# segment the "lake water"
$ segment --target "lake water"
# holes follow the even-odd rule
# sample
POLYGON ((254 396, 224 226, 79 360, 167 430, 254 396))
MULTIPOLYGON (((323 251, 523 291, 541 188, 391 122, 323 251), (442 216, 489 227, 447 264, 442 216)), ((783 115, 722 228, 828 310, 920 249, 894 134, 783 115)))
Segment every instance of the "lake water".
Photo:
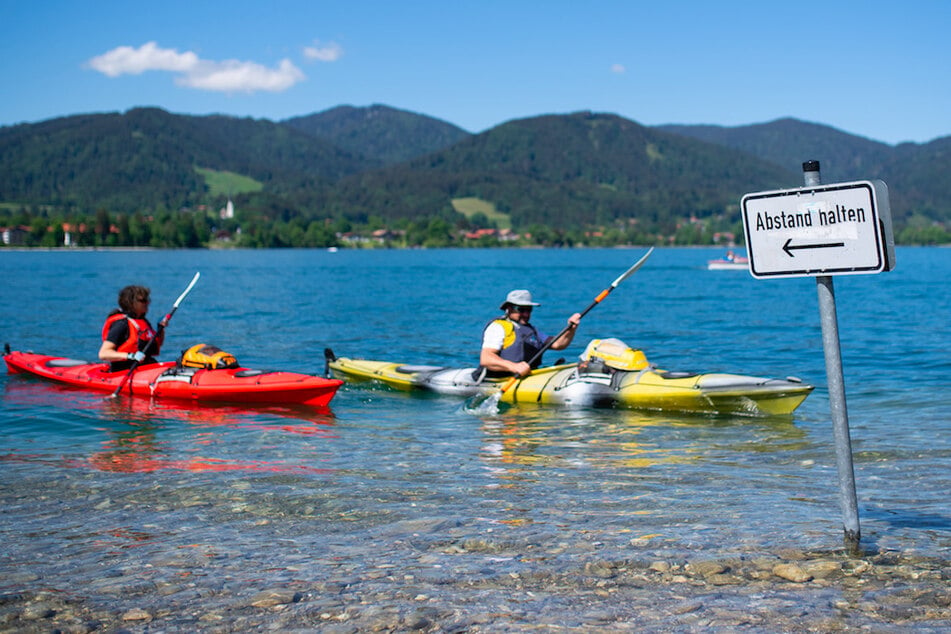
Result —
MULTIPOLYGON (((481 418, 464 411, 459 400, 346 384, 327 409, 209 407, 190 409, 69 390, 19 376, 0 375, 0 598, 0 623, 44 630, 58 618, 148 631, 265 629, 499 631, 538 627, 571 631, 638 623, 661 629, 743 626, 751 603, 771 606, 755 629, 814 622, 938 630, 951 624, 946 603, 951 542, 951 297, 951 249, 898 248, 896 271, 834 278, 863 545, 869 555, 893 556, 917 571, 901 577, 906 587, 938 595, 901 618, 878 613, 834 580, 795 588, 774 583, 692 584, 690 561, 750 562, 765 558, 841 557, 843 531, 815 281, 811 278, 759 281, 742 272, 705 270, 721 249, 662 249, 586 317, 572 347, 557 354, 574 358, 591 338, 619 337, 665 369, 798 377, 818 387, 791 418, 695 417, 663 413, 517 408, 481 418), (632 570, 666 576, 655 586, 619 581, 632 570), (851 622, 843 613, 842 601, 856 606, 851 622)), ((17 349, 93 359, 98 348, 98 332, 119 288, 134 282, 152 287, 152 323, 168 310, 197 270, 202 277, 168 327, 163 360, 196 343, 216 344, 250 367, 323 373, 325 346, 344 356, 461 366, 475 363, 482 327, 511 288, 530 288, 542 306, 534 312, 536 326, 553 333, 644 253, 644 249, 498 250, 26 252, 1 250, 0 340, 17 349)))

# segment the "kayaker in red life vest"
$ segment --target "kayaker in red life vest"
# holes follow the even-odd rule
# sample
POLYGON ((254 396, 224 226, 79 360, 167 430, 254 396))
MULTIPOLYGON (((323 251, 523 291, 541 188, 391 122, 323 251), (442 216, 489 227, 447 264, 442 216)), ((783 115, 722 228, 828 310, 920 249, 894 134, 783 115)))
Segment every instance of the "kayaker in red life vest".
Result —
POLYGON ((102 329, 102 342, 98 355, 100 360, 110 362, 111 372, 129 369, 135 361, 142 365, 157 362, 153 355, 157 355, 164 340, 164 330, 158 335, 145 316, 150 304, 150 291, 147 287, 131 285, 120 290, 118 297, 119 308, 113 310, 107 318, 102 329), (156 339, 148 349, 148 355, 144 351, 152 339, 156 339))
MULTIPOLYGON (((483 340, 480 355, 480 365, 487 370, 486 376, 493 377, 514 375, 525 376, 541 364, 541 357, 531 367, 528 363, 550 338, 538 332, 530 323, 532 309, 541 304, 535 303, 529 290, 512 290, 499 308, 506 314, 489 322, 483 332, 483 340)), ((581 318, 580 313, 575 313, 568 319, 569 329, 551 344, 550 348, 557 350, 566 348, 572 341, 581 318)))

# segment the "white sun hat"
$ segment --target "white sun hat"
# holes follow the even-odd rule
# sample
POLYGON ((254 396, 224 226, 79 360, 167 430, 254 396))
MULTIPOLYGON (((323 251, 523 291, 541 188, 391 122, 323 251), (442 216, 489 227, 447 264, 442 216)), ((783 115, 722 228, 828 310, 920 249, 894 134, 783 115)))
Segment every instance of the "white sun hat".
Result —
POLYGON ((507 304, 518 306, 539 306, 540 304, 533 301, 532 295, 530 291, 522 289, 518 289, 509 292, 504 302, 501 304, 500 309, 504 310, 507 304))

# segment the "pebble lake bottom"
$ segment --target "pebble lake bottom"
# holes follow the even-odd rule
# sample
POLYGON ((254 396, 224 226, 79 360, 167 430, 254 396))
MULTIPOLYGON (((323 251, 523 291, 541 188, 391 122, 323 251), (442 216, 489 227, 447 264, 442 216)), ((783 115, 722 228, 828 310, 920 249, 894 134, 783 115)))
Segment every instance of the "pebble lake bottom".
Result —
MULTIPOLYGON (((896 270, 878 275, 836 276, 835 286, 862 537, 860 555, 846 554, 814 279, 755 280, 743 271, 706 271, 706 261, 723 255, 721 249, 662 249, 585 318, 571 348, 545 358, 576 357, 592 338, 619 337, 663 368, 799 378, 818 387, 791 417, 704 417, 674 413, 515 407, 481 418, 466 412, 461 401, 348 383, 326 409, 191 407, 70 390, 20 376, 0 374, 0 632, 225 632, 808 631, 943 632, 951 628, 951 447, 949 248, 898 248, 896 270)), ((323 373, 323 348, 348 356, 454 366, 472 365, 482 327, 511 288, 529 288, 540 303, 532 321, 552 334, 646 251, 638 248, 557 250, 0 252, 7 287, 0 301, 0 339, 17 349, 94 359, 99 330, 120 286, 136 282, 152 287, 152 323, 166 313, 197 270, 202 277, 169 324, 163 360, 200 341, 224 348, 249 367, 323 373)))

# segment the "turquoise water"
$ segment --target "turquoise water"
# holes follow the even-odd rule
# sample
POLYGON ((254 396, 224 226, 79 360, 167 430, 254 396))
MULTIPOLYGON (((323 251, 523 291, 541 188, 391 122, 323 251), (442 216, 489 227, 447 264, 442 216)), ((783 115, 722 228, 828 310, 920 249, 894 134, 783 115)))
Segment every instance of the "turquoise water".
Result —
MULTIPOLYGON (((705 261, 723 255, 720 249, 658 249, 647 263, 586 317, 573 346, 558 354, 574 358, 591 338, 616 337, 644 350, 651 361, 667 369, 798 377, 819 387, 792 417, 756 419, 615 411, 576 411, 520 407, 482 418, 464 412, 456 400, 347 385, 326 410, 216 407, 185 411, 162 403, 117 401, 16 376, 0 375, 0 534, 6 547, 0 565, 2 591, 54 586, 73 593, 100 578, 104 564, 135 570, 146 561, 153 576, 174 576, 178 559, 201 551, 209 577, 228 577, 230 585, 280 585, 296 578, 324 578, 346 559, 351 580, 383 567, 418 576, 445 567, 419 557, 461 540, 492 537, 525 550, 546 548, 553 562, 569 562, 592 551, 642 557, 731 556, 790 548, 838 550, 843 540, 815 282, 812 278, 759 281, 744 272, 706 271, 705 261)), ((124 284, 141 283, 153 288, 152 322, 166 312, 197 270, 202 276, 169 325, 163 359, 199 341, 229 350, 246 366, 323 373, 325 346, 342 355, 444 365, 473 365, 482 328, 510 288, 530 288, 542 305, 533 316, 538 327, 553 333, 642 255, 643 249, 557 250, 0 252, 5 284, 0 303, 0 340, 18 349, 94 359, 102 320, 124 284)), ((951 300, 947 291, 951 249, 899 247, 895 272, 834 278, 864 547, 945 557, 951 544, 951 393, 951 300)), ((455 565, 458 574, 500 574, 530 565, 528 557, 498 557, 455 565)))

